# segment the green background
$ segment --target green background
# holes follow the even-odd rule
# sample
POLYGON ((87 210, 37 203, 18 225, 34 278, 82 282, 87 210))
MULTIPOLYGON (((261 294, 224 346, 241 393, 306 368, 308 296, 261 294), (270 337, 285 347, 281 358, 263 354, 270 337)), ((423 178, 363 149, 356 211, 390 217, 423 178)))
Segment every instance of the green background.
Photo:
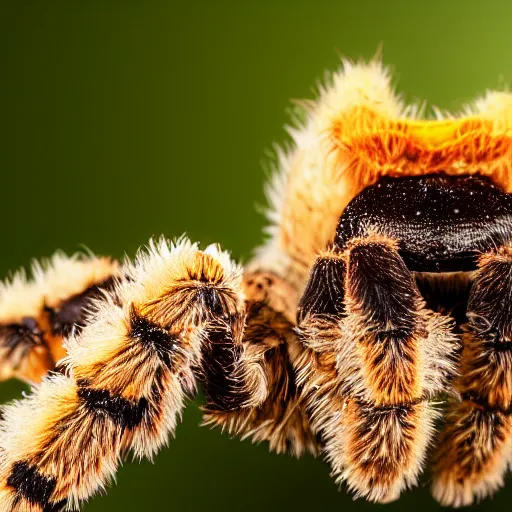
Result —
MULTIPOLYGON (((1 93, 0 202, 1 235, 0 270, 4 274, 36 257, 49 256, 57 247, 71 253, 84 244, 101 254, 130 255, 153 235, 177 236, 184 232, 203 243, 217 241, 245 261, 260 240, 264 220, 254 206, 263 203, 264 161, 274 142, 284 140, 289 98, 310 98, 316 81, 339 64, 339 55, 370 58, 382 42, 384 61, 393 67, 406 99, 425 98, 442 108, 455 108, 486 88, 502 86, 511 80, 512 2, 470 1, 377 1, 185 2, 3 1, 0 10, 1 93)), ((268 453, 266 447, 230 439, 217 431, 201 428, 197 403, 192 403, 169 446, 160 453, 154 463, 127 464, 118 472, 118 484, 83 508, 88 512, 155 510, 375 510, 382 507, 357 501, 337 490, 324 463, 307 457, 299 461, 268 453)), ((437 509, 426 484, 385 509, 391 511, 437 509)), ((512 495, 512 483, 509 478, 508 488, 477 508, 501 511, 512 495)), ((24 386, 12 382, 1 386, 2 401, 19 394, 24 386)))

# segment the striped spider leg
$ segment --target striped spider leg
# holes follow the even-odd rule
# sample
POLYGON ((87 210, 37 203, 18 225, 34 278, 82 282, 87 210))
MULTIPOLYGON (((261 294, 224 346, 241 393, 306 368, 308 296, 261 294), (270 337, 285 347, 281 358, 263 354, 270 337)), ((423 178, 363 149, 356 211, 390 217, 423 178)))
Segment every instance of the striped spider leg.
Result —
MULTIPOLYGON (((244 324, 244 302, 240 289, 241 269, 230 261, 227 255, 211 247, 203 252, 184 240, 173 246, 162 240, 140 253, 135 263, 123 266, 123 275, 106 297, 93 303, 94 313, 81 331, 70 336, 65 342, 67 353, 65 374, 50 374, 33 391, 32 395, 5 407, 0 437, 0 509, 14 511, 36 511, 57 510, 65 506, 73 508, 106 485, 115 472, 123 452, 130 450, 138 457, 152 457, 174 429, 186 397, 195 390, 194 368, 201 365, 201 349, 211 330, 222 330, 233 339, 231 350, 241 357, 240 343, 244 324)), ((247 376, 241 371, 233 376, 233 386, 224 392, 237 396, 239 379, 246 379, 254 384, 254 400, 263 392, 256 365, 246 364, 247 376)), ((251 400, 251 393, 244 392, 238 402, 225 395, 222 399, 238 406, 251 400)))
POLYGON ((509 244, 481 256, 478 270, 470 289, 466 314, 468 322, 464 325, 462 361, 460 375, 455 384, 462 401, 453 401, 450 407, 447 422, 442 432, 438 450, 435 456, 433 494, 444 505, 466 506, 493 493, 504 484, 504 476, 512 458, 512 248, 509 244))
POLYGON ((271 289, 276 278, 259 272, 249 274, 242 285, 242 269, 231 261, 227 254, 212 246, 203 251, 183 239, 173 246, 163 239, 139 254, 134 264, 125 263, 113 288, 91 302, 88 320, 81 330, 75 330, 64 342, 67 354, 62 363, 62 374, 50 372, 28 397, 6 406, 0 428, 0 506, 1 510, 38 512, 77 507, 111 480, 123 454, 130 450, 138 457, 152 457, 173 432, 187 397, 195 392, 197 380, 202 382, 206 393, 205 422, 258 441, 268 440, 272 449, 279 451, 287 449, 298 455, 306 449, 317 451, 305 414, 297 407, 291 369, 283 349, 291 323, 285 317, 285 305, 271 289))

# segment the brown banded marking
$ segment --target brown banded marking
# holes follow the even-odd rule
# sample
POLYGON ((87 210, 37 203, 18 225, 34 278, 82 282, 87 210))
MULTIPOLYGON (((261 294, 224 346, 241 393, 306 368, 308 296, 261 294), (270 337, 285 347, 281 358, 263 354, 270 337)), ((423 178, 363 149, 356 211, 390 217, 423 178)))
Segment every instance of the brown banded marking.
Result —
POLYGON ((37 471, 37 468, 24 461, 20 461, 15 463, 9 476, 7 481, 7 485, 16 490, 19 496, 27 500, 32 505, 41 507, 43 511, 49 510, 47 506, 51 496, 56 486, 56 480, 53 478, 49 478, 42 475, 37 471))
POLYGON ((48 316, 51 334, 63 338, 70 334, 73 327, 79 332, 85 324, 90 307, 93 300, 101 299, 105 293, 113 291, 118 280, 118 276, 112 276, 100 282, 92 285, 83 291, 61 301, 59 305, 52 307, 45 305, 44 309, 48 316))
POLYGON ((130 327, 129 336, 133 341, 137 341, 143 345, 149 352, 157 355, 163 365, 171 368, 172 362, 172 353, 179 349, 179 345, 180 341, 179 337, 152 320, 143 316, 138 312, 136 307, 132 304, 130 311, 130 327))
POLYGON ((122 429, 132 429, 140 425, 144 416, 148 413, 149 405, 147 397, 142 397, 136 402, 129 401, 121 396, 111 394, 108 390, 91 388, 84 385, 79 385, 78 391, 77 395, 87 410, 94 414, 105 415, 109 417, 116 425, 122 429))
MULTIPOLYGON (((149 358, 157 358, 160 364, 154 369, 153 380, 148 395, 137 398, 126 398, 121 394, 117 394, 107 387, 90 387, 88 382, 97 382, 102 378, 97 374, 89 374, 87 379, 77 379, 78 396, 86 408, 95 414, 106 415, 122 430, 127 429, 131 430, 139 426, 145 418, 148 422, 152 422, 151 415, 157 414, 160 407, 159 403, 162 398, 159 390, 161 374, 165 371, 172 370, 174 353, 179 350, 180 339, 156 323, 140 315, 133 303, 130 308, 130 321, 128 333, 128 338, 142 348, 142 352, 146 352, 146 358, 136 356, 133 346, 127 353, 130 357, 134 357, 143 364, 147 364, 149 358)), ((123 365, 122 360, 117 359, 112 362, 113 366, 123 365)), ((98 367, 98 372, 108 372, 106 366, 98 367)), ((122 353, 119 357, 124 358, 126 353, 122 353)))

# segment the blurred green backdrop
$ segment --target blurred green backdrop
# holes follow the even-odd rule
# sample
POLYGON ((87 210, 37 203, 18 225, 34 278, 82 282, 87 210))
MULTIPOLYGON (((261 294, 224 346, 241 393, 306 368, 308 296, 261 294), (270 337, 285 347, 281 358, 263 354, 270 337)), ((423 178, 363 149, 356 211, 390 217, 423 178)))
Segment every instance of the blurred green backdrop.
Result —
MULTIPOLYGON (((2 221, 0 271, 4 274, 36 257, 49 256, 57 247, 71 253, 84 244, 100 254, 130 255, 153 235, 184 233, 204 243, 217 241, 244 260, 261 238, 263 219, 253 206, 264 203, 262 162, 275 141, 283 141, 289 98, 312 97, 312 87, 326 70, 338 67, 340 53, 353 58, 370 58, 382 42, 385 62, 393 66, 406 99, 425 98, 442 108, 455 108, 486 88, 501 86, 512 80, 510 60, 512 5, 509 1, 341 1, 219 2, 93 1, 2 1, 0 9, 1 94, 0 215, 2 221)), ((354 501, 334 486, 325 463, 307 457, 300 461, 268 453, 265 445, 254 446, 197 426, 201 419, 196 404, 190 404, 176 438, 156 459, 156 463, 128 464, 119 472, 117 485, 85 506, 86 511, 188 510, 375 510, 381 507, 354 501)), ((434 510, 438 507, 428 494, 428 485, 408 493, 385 510, 434 510)), ((509 478, 508 488, 475 509, 501 510, 512 497, 512 482, 509 478)), ((24 387, 10 382, 0 389, 2 401, 20 394, 24 387)))

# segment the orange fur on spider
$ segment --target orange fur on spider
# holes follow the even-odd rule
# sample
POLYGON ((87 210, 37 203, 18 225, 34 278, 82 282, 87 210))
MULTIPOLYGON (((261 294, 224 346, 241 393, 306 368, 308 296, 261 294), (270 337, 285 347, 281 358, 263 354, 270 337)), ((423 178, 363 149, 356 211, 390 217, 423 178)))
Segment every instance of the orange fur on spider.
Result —
POLYGON ((331 144, 331 149, 346 167, 347 179, 358 181, 360 190, 375 183, 380 176, 416 176, 442 172, 451 175, 469 175, 478 174, 488 176, 499 186, 507 192, 512 192, 512 130, 498 128, 495 122, 475 117, 450 120, 425 120, 391 119, 385 117, 365 106, 359 106, 344 112, 333 121, 327 136, 331 144))

